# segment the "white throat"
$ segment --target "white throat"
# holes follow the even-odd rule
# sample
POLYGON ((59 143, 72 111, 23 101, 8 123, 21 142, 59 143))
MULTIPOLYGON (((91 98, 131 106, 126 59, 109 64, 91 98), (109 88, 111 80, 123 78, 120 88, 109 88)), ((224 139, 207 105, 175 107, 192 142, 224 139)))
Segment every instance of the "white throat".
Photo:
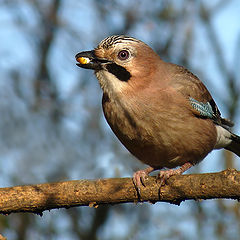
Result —
POLYGON ((119 80, 116 76, 112 74, 105 70, 99 70, 101 71, 97 71, 95 74, 104 93, 109 94, 107 95, 111 98, 114 98, 115 95, 122 92, 123 90, 127 85, 127 83, 119 80))

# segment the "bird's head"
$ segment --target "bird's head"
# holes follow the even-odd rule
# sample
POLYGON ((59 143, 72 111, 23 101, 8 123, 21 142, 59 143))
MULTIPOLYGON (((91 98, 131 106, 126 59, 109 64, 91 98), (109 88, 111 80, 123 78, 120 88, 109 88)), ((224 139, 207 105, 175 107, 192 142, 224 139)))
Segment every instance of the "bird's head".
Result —
POLYGON ((160 58, 150 47, 141 41, 134 38, 122 35, 114 35, 103 39, 94 50, 81 52, 76 55, 77 65, 83 68, 95 70, 96 75, 104 92, 120 92, 124 89, 139 86, 147 85, 147 82, 150 77, 156 70, 156 66, 160 58))

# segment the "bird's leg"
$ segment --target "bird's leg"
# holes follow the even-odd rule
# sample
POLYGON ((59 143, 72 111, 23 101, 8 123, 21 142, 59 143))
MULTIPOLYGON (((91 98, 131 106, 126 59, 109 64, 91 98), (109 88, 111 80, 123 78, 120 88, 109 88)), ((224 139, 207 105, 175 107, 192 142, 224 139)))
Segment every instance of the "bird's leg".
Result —
POLYGON ((161 170, 158 175, 157 180, 160 181, 160 186, 165 185, 166 180, 172 176, 175 175, 180 175, 191 167, 193 166, 193 164, 189 162, 188 162, 184 164, 179 168, 177 169, 161 170))
POLYGON ((156 170, 155 168, 151 167, 147 167, 147 168, 142 170, 136 171, 133 175, 133 180, 134 184, 137 188, 140 193, 140 186, 143 186, 141 185, 145 186, 144 181, 145 179, 149 174, 150 173, 155 170, 156 170))

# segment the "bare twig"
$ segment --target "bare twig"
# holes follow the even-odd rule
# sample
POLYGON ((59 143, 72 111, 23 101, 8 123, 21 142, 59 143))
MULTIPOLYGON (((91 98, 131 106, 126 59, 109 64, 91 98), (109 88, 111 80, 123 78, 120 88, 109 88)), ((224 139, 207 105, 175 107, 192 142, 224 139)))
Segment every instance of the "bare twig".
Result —
POLYGON ((191 199, 195 200, 202 199, 225 198, 234 199, 240 199, 240 172, 233 169, 229 169, 218 173, 198 174, 175 176, 170 178, 165 186, 160 189, 155 177, 150 177, 145 181, 146 187, 141 188, 141 197, 138 195, 131 178, 100 179, 98 180, 80 180, 32 185, 18 186, 0 189, 0 213, 5 214, 16 212, 31 212, 41 214, 44 210, 48 210, 56 208, 68 208, 76 206, 85 206, 96 207, 100 204, 114 204, 130 202, 148 202, 152 203, 159 202, 167 202, 179 205, 182 201, 191 199))

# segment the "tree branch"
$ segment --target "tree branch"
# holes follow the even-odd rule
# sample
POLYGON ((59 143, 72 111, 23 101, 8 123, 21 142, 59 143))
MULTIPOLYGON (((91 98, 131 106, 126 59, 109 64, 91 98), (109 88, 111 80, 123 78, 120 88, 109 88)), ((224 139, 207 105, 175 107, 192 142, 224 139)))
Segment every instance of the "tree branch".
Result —
POLYGON ((159 202, 167 202, 179 205, 182 201, 187 200, 211 199, 216 198, 240 199, 240 172, 234 169, 228 169, 219 173, 197 174, 173 176, 167 181, 167 184, 160 189, 155 177, 148 177, 145 182, 146 187, 141 187, 141 197, 138 195, 131 178, 121 178, 90 180, 78 180, 61 182, 19 186, 4 188, 0 188, 0 213, 5 214, 9 214, 15 212, 30 212, 40 214, 45 210, 57 208, 68 208, 76 206, 85 206, 96 207, 101 204, 114 204, 130 202, 148 202, 152 203, 159 202))

